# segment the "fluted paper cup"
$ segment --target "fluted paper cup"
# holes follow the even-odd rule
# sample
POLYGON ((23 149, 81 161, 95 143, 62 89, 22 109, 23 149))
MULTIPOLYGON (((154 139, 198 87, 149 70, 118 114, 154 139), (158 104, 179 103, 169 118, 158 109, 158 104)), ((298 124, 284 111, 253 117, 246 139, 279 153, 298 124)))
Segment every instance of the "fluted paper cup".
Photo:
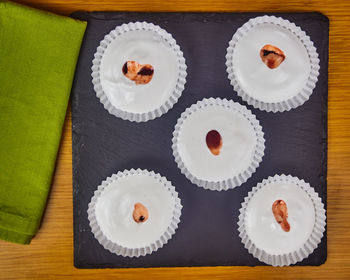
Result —
POLYGON ((92 82, 97 96, 104 107, 109 113, 115 116, 126 120, 138 122, 145 122, 149 120, 152 120, 166 113, 171 109, 181 96, 185 86, 187 73, 186 70, 187 68, 183 54, 175 40, 168 32, 158 26, 151 23, 143 22, 132 22, 118 26, 104 37, 97 49, 92 62, 92 82), (173 51, 177 59, 178 69, 178 75, 176 83, 171 94, 159 107, 154 109, 154 110, 142 112, 137 112, 137 113, 124 110, 113 105, 103 88, 101 81, 101 61, 105 52, 116 38, 131 31, 139 31, 152 32, 152 36, 163 42, 173 51))
POLYGON ((180 221, 182 205, 174 186, 164 177, 159 174, 152 171, 137 169, 138 170, 132 169, 117 173, 109 177, 99 185, 92 198, 88 206, 88 217, 91 230, 94 236, 103 247, 113 253, 125 257, 141 257, 156 251, 164 246, 172 237, 174 235, 180 221), (116 242, 109 239, 103 231, 100 226, 98 218, 96 216, 96 205, 102 194, 112 188, 112 183, 130 176, 137 176, 140 175, 144 175, 153 178, 156 182, 161 184, 170 194, 174 205, 172 213, 172 216, 166 229, 159 237, 148 244, 137 248, 129 248, 121 245, 116 242))
MULTIPOLYGON (((236 31, 231 40, 227 49, 226 62, 228 77, 233 88, 242 99, 255 108, 269 112, 279 112, 288 111, 304 104, 310 97, 316 85, 318 79, 320 66, 319 65, 319 60, 317 51, 309 36, 299 27, 293 23, 280 17, 270 16, 265 15, 254 18, 251 19, 236 31), (293 96, 288 97, 283 100, 274 102, 259 100, 244 89, 238 78, 236 62, 234 58, 234 54, 237 44, 251 31, 255 28, 264 24, 273 24, 295 35, 296 39, 300 41, 305 47, 310 63, 310 71, 307 80, 293 96)), ((275 75, 273 72, 271 75, 275 75)))
MULTIPOLYGON (((282 174, 267 178, 260 183, 249 192, 247 197, 245 198, 240 211, 238 226, 239 235, 244 246, 254 257, 267 264, 274 266, 287 266, 301 261, 309 256, 318 246, 323 236, 325 230, 326 220, 324 205, 321 200, 321 199, 311 186, 303 180, 291 176, 282 174), (256 245, 247 232, 247 217, 246 219, 247 209, 252 199, 257 193, 265 187, 275 183, 284 183, 293 185, 306 193, 312 203, 315 215, 311 233, 303 245, 288 252, 281 254, 272 254, 267 252, 262 248, 256 245)), ((290 214, 289 209, 288 212, 290 214)))
MULTIPOLYGON (((265 144, 264 134, 261 125, 253 113, 244 106, 231 100, 216 98, 210 98, 208 99, 204 99, 194 104, 183 112, 178 120, 173 133, 172 143, 173 155, 178 167, 185 176, 194 184, 205 189, 220 191, 234 188, 241 185, 248 180, 257 169, 264 155, 265 144), (218 106, 218 108, 227 108, 239 116, 246 121, 246 125, 251 127, 253 131, 252 137, 255 139, 255 144, 252 155, 247 165, 244 170, 235 174, 231 173, 228 178, 223 178, 220 180, 207 180, 193 174, 184 161, 179 150, 179 138, 181 135, 183 125, 187 122, 190 117, 203 108, 209 107, 212 106, 218 106)), ((204 118, 202 122, 206 122, 204 118)))

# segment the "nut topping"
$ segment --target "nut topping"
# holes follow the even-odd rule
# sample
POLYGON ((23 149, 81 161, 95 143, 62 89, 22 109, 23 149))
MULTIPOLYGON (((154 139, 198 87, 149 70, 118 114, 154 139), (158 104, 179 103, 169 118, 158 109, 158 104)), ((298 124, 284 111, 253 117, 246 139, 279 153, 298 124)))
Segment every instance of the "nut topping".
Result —
POLYGON ((138 62, 134 61, 128 61, 123 65, 122 70, 123 74, 128 78, 136 83, 137 85, 142 84, 146 84, 150 82, 152 80, 154 72, 152 65, 148 64, 139 64, 138 62))
POLYGON ((213 155, 219 155, 223 144, 222 138, 219 132, 215 130, 212 130, 208 132, 206 136, 206 143, 209 149, 213 155))
POLYGON ((279 223, 281 227, 285 232, 289 232, 290 230, 290 226, 287 220, 288 216, 288 211, 286 203, 282 200, 279 199, 274 202, 272 206, 272 211, 277 223, 279 223))
POLYGON ((140 203, 136 203, 134 206, 133 217, 134 221, 138 223, 143 222, 145 222, 148 218, 148 211, 146 207, 142 204, 140 203))
POLYGON ((284 60, 285 59, 285 55, 282 50, 272 45, 264 45, 260 51, 260 56, 262 60, 270 69, 274 69, 278 67, 284 60))

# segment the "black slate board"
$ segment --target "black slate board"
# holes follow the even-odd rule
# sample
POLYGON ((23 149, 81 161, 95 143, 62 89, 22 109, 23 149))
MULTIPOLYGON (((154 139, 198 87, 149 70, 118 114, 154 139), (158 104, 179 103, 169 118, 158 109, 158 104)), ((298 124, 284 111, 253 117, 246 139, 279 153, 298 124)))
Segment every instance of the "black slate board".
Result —
MULTIPOLYGON (((74 265, 79 268, 163 267, 186 266, 244 265, 248 266, 265 265, 256 259, 244 248, 238 235, 237 222, 242 200, 256 184, 271 175, 284 173, 302 178, 311 184, 326 204, 328 65, 328 37, 329 25, 328 18, 318 13, 275 14, 296 23, 310 36, 318 51, 320 58, 320 73, 319 80, 312 96, 304 105, 288 112, 280 113, 269 113, 257 110, 243 102, 234 92, 226 75, 225 56, 227 46, 237 28, 251 18, 263 14, 257 13, 168 13, 78 12, 71 15, 75 18, 89 21, 81 51, 72 91, 73 178, 74 210, 74 265), (108 113, 95 95, 90 75, 93 56, 100 41, 107 34, 118 25, 132 21, 148 21, 159 25, 172 34, 182 49, 188 68, 187 84, 182 96, 172 110, 161 117, 145 123, 136 123, 122 120, 108 113), (177 120, 181 113, 192 104, 206 97, 218 97, 231 99, 247 106, 255 114, 262 125, 266 141, 265 156, 256 173, 244 184, 232 190, 220 192, 205 190, 190 183, 177 167, 172 155, 171 143, 172 133, 177 120), (86 211, 93 193, 102 180, 114 173, 131 168, 139 168, 153 170, 160 173, 173 183, 182 201, 183 206, 181 222, 176 233, 167 245, 153 254, 138 258, 126 258, 115 255, 104 249, 93 236, 90 229, 86 211)), ((326 233, 319 247, 306 259, 297 265, 319 265, 325 262, 327 254, 326 233)))

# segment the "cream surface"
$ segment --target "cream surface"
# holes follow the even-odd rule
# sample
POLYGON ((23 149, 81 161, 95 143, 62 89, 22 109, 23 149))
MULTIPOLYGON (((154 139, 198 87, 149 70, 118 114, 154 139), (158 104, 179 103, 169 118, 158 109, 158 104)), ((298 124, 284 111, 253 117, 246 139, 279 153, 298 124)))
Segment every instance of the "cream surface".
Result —
POLYGON ((166 102, 172 94, 176 85, 179 74, 179 63, 175 52, 165 40, 160 35, 153 31, 143 30, 136 30, 124 33, 120 35, 109 44, 101 60, 100 71, 100 78, 102 87, 112 105, 121 110, 133 113, 144 113, 152 111, 158 108, 166 102), (137 85, 123 74, 122 67, 126 61, 135 61, 141 64, 151 64, 154 69, 154 74, 152 79, 149 83, 137 85))
POLYGON ((170 224, 172 220, 175 201, 170 192, 160 181, 146 174, 140 174, 136 175, 131 175, 120 178, 106 187, 96 203, 95 210, 96 219, 101 230, 108 239, 117 244, 129 248, 140 248, 148 245, 160 239, 170 224), (138 202, 142 203, 148 210, 149 216, 148 220, 142 223, 136 223, 132 217, 134 206, 138 202))
POLYGON ((270 23, 266 23, 256 26, 237 42, 233 55, 233 62, 236 78, 241 88, 250 96, 260 101, 267 102, 278 102, 286 100, 298 94, 306 84, 311 70, 310 58, 304 45, 296 35, 285 28, 270 23), (277 47, 283 51, 286 57, 284 61, 275 69, 268 68, 262 61, 260 57, 260 50, 266 43, 277 47))
POLYGON ((191 174, 200 179, 217 182, 231 178, 249 167, 253 158, 257 141, 254 128, 248 119, 238 112, 232 109, 218 105, 213 106, 206 106, 191 114, 182 125, 179 133, 178 144, 178 151, 185 165, 191 174), (220 154, 216 156, 211 153, 206 142, 206 135, 210 130, 215 130, 219 132, 222 138, 223 143, 220 154))
POLYGON ((263 250, 270 254, 287 254, 301 248, 304 245, 311 234, 315 223, 315 211, 313 202, 309 195, 301 188, 295 184, 289 183, 275 182, 261 188, 251 199, 248 204, 246 210, 245 224, 247 234, 252 241, 258 248, 263 250), (272 211, 272 205, 276 199, 281 199, 286 202, 288 210, 288 221, 290 225, 290 232, 283 231, 281 227, 276 221, 272 211))

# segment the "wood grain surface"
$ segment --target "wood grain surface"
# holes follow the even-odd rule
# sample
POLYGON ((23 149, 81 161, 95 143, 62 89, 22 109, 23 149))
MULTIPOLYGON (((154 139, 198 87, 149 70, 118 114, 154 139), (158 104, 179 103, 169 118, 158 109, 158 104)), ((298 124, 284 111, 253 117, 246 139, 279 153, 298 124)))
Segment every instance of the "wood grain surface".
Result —
POLYGON ((329 134, 328 165, 328 258, 325 264, 319 267, 287 267, 283 268, 263 267, 224 267, 120 269, 80 270, 73 267, 73 229, 72 192, 72 156, 71 133, 71 114, 69 108, 66 120, 52 188, 43 222, 38 234, 28 246, 18 245, 0 241, 0 279, 60 279, 65 278, 88 279, 169 279, 178 278, 195 279, 200 278, 223 279, 279 279, 350 279, 350 85, 350 0, 293 0, 285 1, 267 0, 259 1, 225 0, 206 1, 184 0, 173 2, 162 0, 121 0, 117 1, 107 0, 98 1, 80 0, 69 1, 61 0, 23 0, 17 2, 65 15, 77 10, 100 11, 110 10, 121 11, 215 11, 226 12, 249 11, 288 12, 319 11, 330 18, 329 89, 329 101, 328 130, 329 134))

